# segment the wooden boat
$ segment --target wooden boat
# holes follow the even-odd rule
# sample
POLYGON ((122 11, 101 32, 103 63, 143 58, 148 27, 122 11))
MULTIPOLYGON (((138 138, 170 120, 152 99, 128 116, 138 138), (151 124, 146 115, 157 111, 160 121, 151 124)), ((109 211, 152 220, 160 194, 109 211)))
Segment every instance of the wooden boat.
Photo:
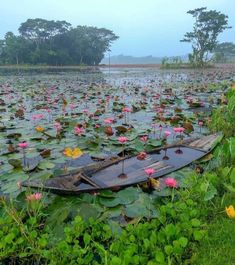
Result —
POLYGON ((143 169, 150 168, 155 168, 155 173, 150 177, 159 178, 172 172, 180 169, 205 156, 212 151, 215 146, 222 138, 221 134, 213 134, 197 139, 193 139, 187 140, 179 144, 176 144, 163 148, 156 149, 146 155, 148 156, 143 160, 138 160, 136 156, 122 158, 117 156, 108 158, 102 161, 80 167, 74 172, 49 179, 45 181, 35 180, 30 180, 23 182, 23 186, 28 187, 47 190, 59 194, 75 195, 84 192, 95 192, 100 190, 109 189, 117 190, 124 187, 146 182, 148 179, 143 169), (121 179, 120 174, 122 171, 122 164, 124 161, 124 172, 126 177, 121 179))

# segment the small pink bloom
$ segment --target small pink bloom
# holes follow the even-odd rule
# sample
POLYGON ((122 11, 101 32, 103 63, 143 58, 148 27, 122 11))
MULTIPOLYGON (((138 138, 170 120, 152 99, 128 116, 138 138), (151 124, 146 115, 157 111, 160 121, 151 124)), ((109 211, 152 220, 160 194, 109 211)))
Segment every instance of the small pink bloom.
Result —
POLYGON ((80 134, 84 133, 84 129, 79 127, 75 127, 74 129, 74 133, 78 135, 82 135, 80 134))
POLYGON ((95 124, 95 128, 100 128, 100 125, 99 124, 95 124))
POLYGON ((131 108, 125 107, 122 109, 123 112, 128 113, 132 112, 131 108))
POLYGON ((153 175, 155 173, 155 169, 151 168, 145 168, 144 170, 146 174, 147 174, 150 178, 152 174, 153 175))
POLYGON ((104 119, 104 121, 105 124, 109 124, 113 123, 114 119, 115 118, 108 118, 104 119))
POLYGON ((55 122, 54 126, 58 133, 59 132, 60 132, 62 128, 61 124, 59 122, 55 122))
POLYGON ((148 138, 148 136, 143 136, 139 138, 141 139, 140 140, 143 142, 147 142, 148 138))
POLYGON ((76 108, 76 105, 73 103, 70 104, 70 109, 73 110, 76 108))
POLYGON ((32 114, 32 119, 35 120, 40 120, 44 118, 46 116, 43 114, 34 114, 33 116, 32 114))
POLYGON ((185 131, 185 128, 181 127, 177 127, 173 128, 174 132, 177 133, 181 133, 185 131))
POLYGON ((42 198, 42 194, 38 192, 37 193, 31 194, 26 196, 27 201, 36 201, 41 199, 42 198))
POLYGON ((199 121, 198 124, 199 126, 203 126, 203 122, 201 121, 199 121))
POLYGON ((166 130, 165 132, 164 130, 164 133, 165 137, 169 137, 171 134, 171 132, 166 130))
POLYGON ((121 137, 118 137, 118 141, 122 144, 126 143, 128 140, 128 138, 123 136, 119 136, 121 137))
POLYGON ((178 185, 177 181, 173 178, 169 177, 164 180, 165 185, 172 188, 176 188, 178 185))
POLYGON ((18 144, 19 147, 23 149, 25 149, 30 145, 26 142, 22 142, 18 144))

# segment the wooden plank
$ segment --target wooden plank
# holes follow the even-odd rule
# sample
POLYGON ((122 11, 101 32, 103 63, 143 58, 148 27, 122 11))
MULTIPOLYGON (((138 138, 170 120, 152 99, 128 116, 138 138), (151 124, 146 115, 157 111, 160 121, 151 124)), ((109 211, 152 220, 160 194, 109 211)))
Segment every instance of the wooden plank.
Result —
POLYGON ((201 139, 194 141, 187 146, 192 147, 205 150, 209 150, 210 148, 216 140, 218 137, 218 135, 217 134, 213 135, 210 135, 201 139))

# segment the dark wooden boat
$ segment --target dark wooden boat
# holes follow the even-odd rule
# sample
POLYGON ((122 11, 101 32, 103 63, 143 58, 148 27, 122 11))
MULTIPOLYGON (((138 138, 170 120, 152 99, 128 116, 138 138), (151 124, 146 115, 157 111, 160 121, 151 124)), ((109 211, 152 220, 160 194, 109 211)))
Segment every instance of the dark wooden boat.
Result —
POLYGON ((156 149, 149 153, 148 154, 146 160, 138 160, 136 156, 122 158, 117 156, 108 158, 102 161, 80 167, 74 172, 49 179, 45 181, 37 180, 29 180, 24 182, 22 186, 47 190, 52 192, 60 194, 75 195, 84 192, 93 192, 106 189, 113 189, 113 190, 137 184, 146 182, 148 179, 143 169, 150 168, 155 168, 155 173, 151 176, 154 178, 159 178, 174 171, 178 170, 205 156, 212 151, 215 146, 222 138, 221 134, 213 134, 197 139, 193 139, 187 140, 179 144, 168 146, 166 150, 163 148, 156 149), (126 178, 120 178, 120 174, 122 171, 122 164, 124 159, 124 166, 126 178))

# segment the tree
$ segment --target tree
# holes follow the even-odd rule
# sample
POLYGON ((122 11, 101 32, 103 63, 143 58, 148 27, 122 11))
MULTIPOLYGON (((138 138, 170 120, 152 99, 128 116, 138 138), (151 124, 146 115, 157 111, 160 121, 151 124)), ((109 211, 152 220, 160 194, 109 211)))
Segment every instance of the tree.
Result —
POLYGON ((36 43, 38 49, 42 43, 43 43, 47 40, 51 39, 55 36, 59 34, 63 34, 68 31, 71 27, 71 24, 65 21, 57 21, 51 20, 51 21, 43 19, 38 18, 36 19, 28 19, 26 22, 22 23, 18 30, 23 38, 30 40, 36 43))
POLYGON ((224 42, 217 45, 214 50, 214 56, 213 56, 215 61, 218 62, 225 63, 234 60, 235 56, 235 44, 231 42, 224 42))
POLYGON ((22 23, 19 29, 20 35, 16 37, 13 33, 9 32, 5 35, 5 39, 0 40, 0 62, 3 64, 17 64, 22 63, 37 64, 60 65, 77 65, 81 64, 92 65, 98 65, 104 56, 105 52, 109 50, 111 43, 118 38, 112 31, 104 28, 100 28, 84 26, 77 26, 76 28, 72 28, 70 23, 63 21, 51 21, 38 18, 36 19, 28 19, 26 22, 22 23))
POLYGON ((187 13, 192 15, 195 19, 194 27, 192 32, 188 32, 184 35, 184 39, 181 40, 181 42, 191 42, 193 51, 189 56, 189 59, 192 64, 198 67, 202 67, 209 61, 208 54, 212 53, 217 44, 217 39, 219 34, 223 32, 225 29, 232 28, 228 26, 228 16, 225 15, 215 10, 206 11, 207 7, 198 8, 193 10, 189 10, 187 13))

